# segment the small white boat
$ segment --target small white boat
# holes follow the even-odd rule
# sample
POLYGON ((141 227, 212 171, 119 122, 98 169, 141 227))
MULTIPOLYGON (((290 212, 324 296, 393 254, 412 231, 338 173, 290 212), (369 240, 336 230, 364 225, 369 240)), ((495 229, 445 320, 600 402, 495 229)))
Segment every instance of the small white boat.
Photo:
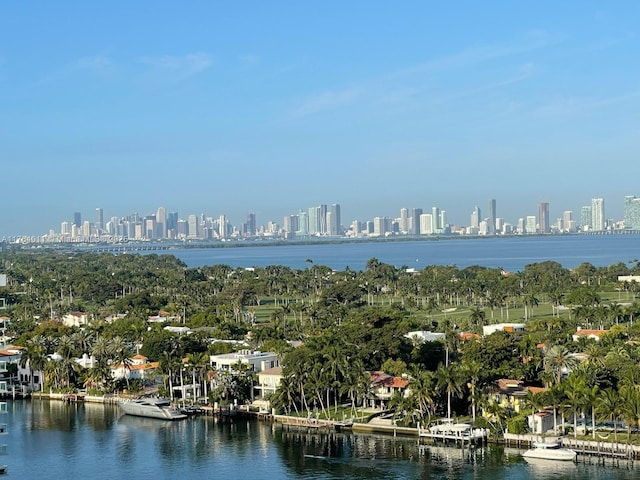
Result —
POLYGON ((573 450, 561 447, 561 445, 557 442, 535 442, 532 448, 523 453, 523 457, 528 460, 532 459, 536 460, 576 461, 577 453, 573 450))
POLYGON ((169 400, 164 398, 159 398, 146 397, 138 399, 126 401, 122 401, 118 404, 125 414, 143 417, 167 420, 179 420, 187 418, 187 415, 172 407, 169 400))

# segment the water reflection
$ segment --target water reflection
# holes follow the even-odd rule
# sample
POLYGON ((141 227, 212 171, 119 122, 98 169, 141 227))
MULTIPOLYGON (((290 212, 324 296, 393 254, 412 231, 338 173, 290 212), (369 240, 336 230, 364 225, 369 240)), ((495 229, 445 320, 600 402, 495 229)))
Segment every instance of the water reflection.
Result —
POLYGON ((45 478, 86 476, 90 473, 94 478, 205 478, 298 479, 342 478, 353 479, 386 478, 392 479, 409 478, 526 479, 567 478, 577 480, 600 478, 610 480, 640 478, 638 467, 619 467, 578 464, 532 465, 525 462, 519 449, 507 449, 498 445, 474 449, 419 444, 417 440, 374 435, 358 435, 284 430, 279 426, 253 420, 233 419, 215 420, 210 417, 197 417, 178 422, 171 422, 120 415, 115 407, 100 405, 66 405, 61 402, 25 401, 9 405, 8 420, 10 433, 7 437, 10 471, 18 478, 45 478))

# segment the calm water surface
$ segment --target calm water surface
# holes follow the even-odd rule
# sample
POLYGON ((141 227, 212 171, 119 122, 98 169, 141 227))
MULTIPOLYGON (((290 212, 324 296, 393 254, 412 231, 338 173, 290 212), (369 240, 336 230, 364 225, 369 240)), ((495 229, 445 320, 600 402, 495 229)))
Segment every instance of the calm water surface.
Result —
POLYGON ((116 407, 89 404, 76 406, 35 400, 10 402, 6 419, 10 433, 2 439, 8 446, 8 456, 2 461, 9 465, 8 478, 41 479, 204 479, 321 479, 330 478, 363 479, 379 478, 392 479, 442 478, 451 479, 605 479, 612 480, 640 478, 640 469, 636 466, 599 466, 584 464, 545 463, 533 466, 523 461, 519 450, 493 446, 471 450, 452 447, 419 446, 416 439, 395 439, 390 436, 286 432, 267 423, 246 420, 218 421, 205 417, 198 417, 175 423, 119 415, 116 407))
POLYGON ((381 261, 398 267, 405 266, 421 269, 429 265, 455 265, 462 268, 472 265, 478 265, 495 268, 503 268, 510 271, 522 271, 527 264, 550 260, 557 261, 567 268, 573 268, 584 262, 589 262, 597 266, 606 266, 621 262, 628 262, 640 258, 640 235, 585 235, 479 238, 408 241, 368 242, 297 245, 188 249, 175 249, 167 251, 184 261, 189 267, 219 264, 225 264, 235 268, 274 265, 282 265, 300 269, 310 267, 309 259, 319 265, 325 265, 337 270, 343 270, 348 267, 354 270, 363 270, 369 258, 376 257, 381 261))

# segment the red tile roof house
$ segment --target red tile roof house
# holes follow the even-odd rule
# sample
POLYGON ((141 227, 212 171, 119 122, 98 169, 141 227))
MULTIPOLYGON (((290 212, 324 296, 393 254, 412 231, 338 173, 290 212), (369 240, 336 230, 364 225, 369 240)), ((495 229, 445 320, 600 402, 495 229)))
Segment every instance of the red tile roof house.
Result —
POLYGON ((610 330, 599 330, 583 329, 580 327, 578 327, 576 333, 572 337, 574 341, 578 341, 579 338, 583 338, 594 339, 595 341, 599 341, 601 336, 610 332, 610 330))
POLYGON ((371 373, 371 386, 375 397, 370 400, 370 406, 376 408, 385 408, 387 402, 391 399, 395 392, 400 391, 405 395, 408 394, 408 389, 409 381, 403 378, 389 375, 381 371, 375 371, 371 373))

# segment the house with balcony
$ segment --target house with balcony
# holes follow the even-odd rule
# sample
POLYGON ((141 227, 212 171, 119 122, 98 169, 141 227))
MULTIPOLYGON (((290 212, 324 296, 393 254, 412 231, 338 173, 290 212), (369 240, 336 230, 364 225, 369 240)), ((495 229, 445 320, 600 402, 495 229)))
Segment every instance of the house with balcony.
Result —
MULTIPOLYGON (((510 410, 518 414, 523 408, 527 408, 525 401, 528 392, 535 394, 546 391, 548 389, 541 387, 529 386, 525 386, 523 381, 511 379, 498 379, 489 393, 489 401, 494 402, 502 407, 510 410)), ((483 412, 484 417, 488 415, 483 412)))
POLYGON ((283 370, 281 366, 266 369, 257 373, 257 382, 254 386, 254 405, 256 405, 262 410, 268 411, 271 407, 268 397, 275 393, 283 377, 283 370))
POLYGON ((401 392, 402 395, 408 395, 408 388, 409 382, 406 378, 392 376, 381 371, 373 371, 371 375, 370 379, 373 396, 370 400, 370 407, 385 409, 388 402, 397 392, 401 392))
POLYGON ((249 350, 241 350, 236 352, 224 354, 210 355, 210 363, 211 367, 220 372, 236 372, 241 368, 250 371, 258 373, 268 369, 280 366, 280 360, 278 355, 273 352, 264 352, 249 350))
POLYGON ((159 366, 159 362, 150 362, 146 356, 142 355, 136 355, 130 358, 131 362, 127 366, 123 363, 111 365, 111 372, 113 380, 124 379, 138 379, 143 381, 152 379, 156 376, 156 372, 159 366))

